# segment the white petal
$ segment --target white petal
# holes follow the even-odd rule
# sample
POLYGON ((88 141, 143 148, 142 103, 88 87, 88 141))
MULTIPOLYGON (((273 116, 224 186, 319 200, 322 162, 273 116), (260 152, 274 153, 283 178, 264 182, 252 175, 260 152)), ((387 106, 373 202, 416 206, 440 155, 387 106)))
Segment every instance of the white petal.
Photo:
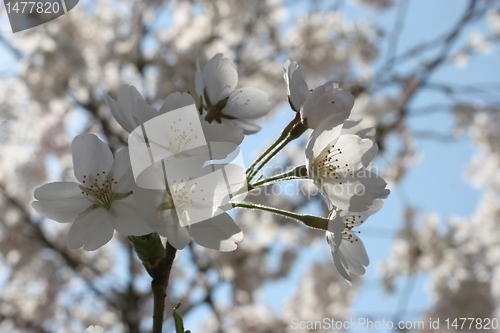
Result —
POLYGON ((344 221, 348 221, 350 225, 355 227, 360 225, 366 221, 370 216, 378 212, 383 206, 383 200, 375 200, 371 206, 367 210, 360 212, 340 211, 340 215, 344 221))
POLYGON ((326 237, 327 241, 330 246, 331 251, 334 264, 339 274, 351 285, 352 280, 345 268, 343 264, 340 256, 340 252, 334 241, 334 234, 328 231, 326 233, 326 237))
POLYGON ((330 81, 316 88, 307 98, 301 110, 301 115, 302 121, 306 121, 309 128, 317 128, 325 119, 334 114, 341 114, 344 120, 348 118, 353 105, 354 97, 349 97, 350 93, 347 91, 339 89, 337 83, 330 81))
MULTIPOLYGON (((218 102, 229 96, 229 95, 235 88, 238 82, 238 75, 235 67, 228 58, 223 58, 223 55, 219 53, 209 60, 205 66, 202 73, 205 88, 212 104, 214 105, 218 102)), ((203 97, 203 91, 201 93, 203 97)))
POLYGON ((74 172, 76 178, 82 183, 87 177, 87 181, 93 177, 96 177, 97 173, 109 172, 113 164, 113 156, 109 147, 94 134, 85 134, 76 136, 72 143, 72 149, 74 172))
POLYGON ((243 234, 240 229, 233 220, 227 213, 222 213, 222 214, 205 221, 195 224, 190 227, 190 233, 196 243, 202 246, 223 252, 234 251, 237 247, 236 242, 240 242, 243 238, 243 234))
POLYGON ((133 110, 132 117, 134 121, 134 128, 136 128, 142 124, 158 116, 159 112, 145 101, 141 98, 137 100, 133 110))
POLYGON ((146 103, 135 87, 127 85, 125 85, 118 91, 118 100, 117 102, 108 96, 106 97, 106 101, 110 108, 113 116, 122 127, 129 133, 139 126, 143 123, 157 116, 158 116, 158 111, 146 103))
POLYGON ((386 188, 387 184, 384 179, 379 176, 375 173, 365 169, 362 169, 356 173, 357 177, 359 178, 365 187, 367 192, 371 195, 373 200, 376 199, 382 199, 386 198, 390 194, 390 190, 386 188))
POLYGON ((202 124, 204 134, 207 142, 230 142, 239 145, 243 141, 244 137, 243 128, 234 126, 229 126, 224 124, 220 124, 214 123, 210 124, 204 121, 202 124))
POLYGON ((139 236, 144 235, 154 232, 152 230, 146 221, 145 214, 141 211, 132 195, 121 200, 114 201, 110 210, 110 214, 109 218, 114 228, 123 235, 130 236, 128 235, 139 236))
POLYGON ((328 162, 328 164, 334 166, 336 168, 335 173, 341 178, 345 178, 364 167, 367 167, 376 155, 378 148, 371 140, 362 138, 353 134, 348 134, 344 135, 341 135, 335 143, 327 147, 332 151, 332 161, 328 162))
POLYGON ((196 103, 192 96, 188 93, 185 93, 175 92, 167 96, 160 110, 160 114, 161 114, 175 110, 179 108, 180 108, 191 105, 196 103))
POLYGON ((222 114, 244 120, 250 120, 262 117, 268 114, 271 108, 268 94, 262 90, 255 88, 243 88, 232 92, 222 114))
POLYGON ((79 215, 71 227, 68 234, 68 244, 70 248, 77 249, 83 246, 83 250, 92 251, 98 249, 110 241, 113 235, 114 229, 109 220, 107 211, 103 208, 96 208, 79 215))
POLYGON ((376 130, 372 127, 357 131, 356 134, 357 135, 363 138, 367 138, 373 141, 375 141, 376 130))
POLYGON ((344 180, 340 183, 335 181, 329 182, 328 181, 333 179, 325 179, 325 181, 320 187, 324 195, 330 203, 342 210, 348 210, 352 212, 361 212, 367 210, 372 203, 371 196, 364 191, 364 187, 359 180, 355 179, 348 181, 344 180))
POLYGON ((134 185, 133 190, 134 194, 134 198, 141 210, 146 211, 156 210, 156 208, 170 200, 170 198, 166 190, 157 190, 145 189, 134 185))
POLYGON ((291 103, 295 111, 299 111, 310 93, 308 86, 303 77, 302 68, 298 66, 297 62, 293 61, 287 60, 284 66, 284 77, 286 85, 288 95, 291 103))
POLYGON ((390 191, 385 188, 387 184, 381 177, 365 169, 360 169, 355 175, 337 180, 332 178, 324 179, 324 183, 320 186, 325 195, 332 204, 343 210, 354 212, 363 212, 373 205, 374 200, 385 198, 389 195, 390 191))
POLYGON ((361 118, 357 119, 347 119, 344 121, 344 125, 343 128, 345 129, 349 129, 354 127, 363 121, 362 120, 361 118))
POLYGON ((78 184, 73 182, 57 182, 46 184, 34 190, 34 196, 37 201, 32 202, 32 207, 41 215, 58 222, 73 222, 77 217, 81 213, 91 206, 91 204, 89 200, 85 198, 78 184))
MULTIPOLYGON (((349 264, 356 262, 364 266, 369 266, 369 259, 366 250, 362 241, 353 232, 352 236, 351 241, 344 240, 340 245, 340 249, 343 253, 344 257, 349 264)), ((352 271, 350 265, 348 270, 352 271)), ((360 273, 354 273, 359 274, 360 273)))
POLYGON ((244 134, 254 134, 260 131, 261 127, 260 126, 253 123, 238 119, 230 119, 222 118, 222 122, 227 125, 232 126, 236 126, 242 129, 243 129, 244 134))
POLYGON ((353 95, 348 91, 343 89, 339 89, 336 94, 335 96, 335 100, 337 103, 337 100, 340 101, 345 108, 351 110, 354 105, 355 100, 353 95))
MULTIPOLYGON (((126 147, 121 149, 115 154, 115 158, 112 167, 110 171, 110 175, 117 181, 119 186, 123 184, 122 180, 123 178, 129 176, 128 173, 131 173, 131 169, 130 158, 128 147, 126 147)), ((127 189, 123 188, 118 188, 117 191, 122 193, 130 191, 132 189, 127 189)))
POLYGON ((121 109, 118 103, 109 96, 105 96, 105 101, 108 105, 110 108, 112 114, 115 119, 120 125, 124 130, 130 133, 134 130, 133 120, 131 114, 131 112, 127 112, 121 109))
POLYGON ((191 237, 187 227, 181 227, 180 223, 177 217, 177 213, 173 212, 172 214, 166 214, 164 221, 166 225, 166 236, 169 243, 174 247, 179 250, 183 249, 191 241, 191 237))
POLYGON ((320 153, 337 140, 342 130, 342 126, 343 116, 339 114, 334 114, 329 117, 319 126, 315 129, 311 135, 306 147, 306 158, 308 162, 307 165, 309 166, 312 161, 312 159, 317 157, 320 153))
POLYGON ((145 122, 157 116, 158 116, 158 111, 146 103, 140 94, 134 86, 125 85, 119 90, 118 97, 118 104, 123 113, 124 112, 128 113, 127 119, 133 121, 129 124, 132 129, 131 131, 145 122))

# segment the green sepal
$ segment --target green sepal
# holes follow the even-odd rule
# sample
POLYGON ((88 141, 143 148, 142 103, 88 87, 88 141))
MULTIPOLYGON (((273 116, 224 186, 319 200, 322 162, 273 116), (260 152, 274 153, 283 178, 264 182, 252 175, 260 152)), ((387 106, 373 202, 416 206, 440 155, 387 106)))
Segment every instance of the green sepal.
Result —
POLYGON ((167 210, 175 208, 174 204, 171 200, 166 202, 165 202, 158 205, 157 210, 167 210))
POLYGON ((133 193, 131 190, 130 192, 124 193, 117 193, 113 196, 113 200, 121 200, 128 197, 129 196, 133 193))
POLYGON ((131 242, 139 258, 142 262, 148 272, 148 273, 154 271, 162 262, 165 257, 165 249, 162 244, 159 235, 154 232, 148 235, 140 236, 128 236, 129 241, 131 242))
POLYGON ((200 115, 202 115, 203 111, 203 99, 201 95, 199 98, 199 100, 196 106, 200 115))

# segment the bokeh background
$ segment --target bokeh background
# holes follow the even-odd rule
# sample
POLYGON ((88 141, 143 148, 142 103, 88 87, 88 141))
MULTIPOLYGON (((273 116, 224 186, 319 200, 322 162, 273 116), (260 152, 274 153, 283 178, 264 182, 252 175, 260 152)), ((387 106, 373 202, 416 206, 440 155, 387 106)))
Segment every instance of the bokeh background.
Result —
MULTIPOLYGON (((170 309, 180 301, 186 328, 196 332, 323 332, 328 330, 293 330, 291 320, 308 321, 332 318, 336 320, 423 321, 427 324, 420 332, 429 332, 428 319, 441 319, 440 331, 446 331, 445 318, 500 318, 500 47, 500 2, 492 0, 195 0, 185 1, 83 0, 67 14, 42 26, 12 34, 4 6, 0 4, 0 332, 83 332, 88 325, 102 325, 108 332, 148 332, 151 326, 152 302, 149 279, 126 239, 117 234, 110 243, 95 252, 73 251, 66 246, 67 225, 42 218, 31 209, 34 188, 47 182, 73 179, 70 144, 75 135, 90 132, 97 134, 115 150, 126 144, 126 134, 114 120, 103 98, 107 93, 113 97, 124 83, 136 86, 148 102, 158 107, 172 91, 193 91, 196 58, 203 64, 219 51, 232 60, 239 70, 240 86, 256 86, 269 92, 274 110, 259 123, 263 131, 245 138, 242 148, 247 164, 268 146, 294 116, 287 103, 282 67, 287 58, 299 61, 311 89, 333 78, 357 98, 351 118, 364 118, 359 127, 376 127, 380 153, 374 163, 392 191, 382 210, 359 229, 371 260, 367 272, 349 287, 335 271, 323 233, 268 213, 241 210, 233 213, 246 237, 234 253, 220 253, 193 245, 178 253, 169 285, 165 332, 174 332, 170 309)), ((281 208, 327 216, 323 198, 309 195, 309 182, 278 185, 249 200, 281 208)), ((304 163, 303 149, 309 132, 279 155, 264 172, 269 175, 282 169, 304 163)), ((366 326, 350 331, 367 332, 366 326)))

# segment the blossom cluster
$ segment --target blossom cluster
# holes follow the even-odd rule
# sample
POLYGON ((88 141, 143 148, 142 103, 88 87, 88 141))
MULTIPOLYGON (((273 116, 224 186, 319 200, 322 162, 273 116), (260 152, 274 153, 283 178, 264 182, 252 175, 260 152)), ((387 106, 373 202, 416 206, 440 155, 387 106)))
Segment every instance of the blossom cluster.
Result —
MULTIPOLYGON (((382 207, 382 200, 389 195, 386 182, 372 170, 371 163, 378 151, 373 129, 365 129, 353 134, 349 130, 362 121, 349 119, 355 98, 335 82, 329 81, 310 91, 300 67, 293 61, 286 61, 284 68, 284 78, 290 105, 296 116, 283 132, 279 142, 247 170, 246 183, 238 185, 250 190, 279 181, 298 178, 312 181, 324 197, 330 210, 328 219, 313 217, 314 223, 293 211, 283 213, 310 226, 324 228, 336 268, 347 281, 351 281, 350 273, 363 274, 369 262, 364 245, 352 229, 359 226, 382 207), (313 129, 304 152, 306 165, 295 168, 302 171, 290 178, 278 176, 252 182, 262 166, 289 142, 304 133, 308 129, 313 129)), ((221 251, 234 251, 243 237, 242 232, 231 216, 224 211, 213 214, 220 206, 202 201, 199 188, 194 181, 187 181, 179 186, 166 183, 165 164, 157 164, 152 172, 159 177, 148 180, 156 184, 154 189, 138 186, 131 161, 132 146, 121 149, 113 155, 109 147, 93 133, 76 136, 72 144, 74 174, 78 182, 60 182, 45 184, 35 190, 33 207, 39 214, 59 222, 73 222, 68 235, 68 244, 72 249, 96 250, 110 241, 115 230, 125 236, 140 236, 155 232, 164 237, 175 249, 182 249, 192 240, 202 246, 221 251), (183 224, 183 215, 211 211, 211 216, 196 224, 183 224)), ((107 96, 106 101, 115 120, 129 133, 129 146, 134 133, 144 131, 145 124, 171 112, 188 107, 195 108, 201 127, 201 133, 172 122, 162 130, 165 142, 160 148, 173 156, 196 147, 193 143, 201 134, 206 142, 239 145, 245 136, 258 132, 261 127, 254 122, 269 113, 271 106, 268 94, 262 90, 250 87, 238 88, 238 74, 234 65, 221 54, 216 54, 202 69, 198 62, 195 79, 196 89, 192 92, 176 92, 168 96, 159 110, 149 105, 134 87, 126 85, 121 88, 116 100, 107 96)), ((183 155, 176 169, 190 168, 197 164, 203 166, 212 159, 227 157, 227 150, 213 151, 214 156, 204 159, 195 154, 183 155)), ((229 209, 236 207, 274 211, 257 205, 233 202, 229 209)), ((145 137, 140 137, 148 147, 153 144, 145 137)))

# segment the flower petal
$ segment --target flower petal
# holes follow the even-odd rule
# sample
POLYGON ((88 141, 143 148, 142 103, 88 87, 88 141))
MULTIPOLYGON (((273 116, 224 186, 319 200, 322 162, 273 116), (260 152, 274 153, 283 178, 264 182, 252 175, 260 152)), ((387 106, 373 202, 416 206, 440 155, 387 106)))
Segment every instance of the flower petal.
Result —
MULTIPOLYGON (((212 104, 214 105, 218 102, 229 96, 229 95, 235 88, 238 82, 238 76, 236 68, 229 59, 223 58, 223 54, 219 53, 207 62, 203 70, 202 75, 205 88, 212 104)), ((199 92, 203 97, 203 91, 199 92)))
POLYGON ((226 212, 219 215, 199 223, 193 224, 190 228, 190 233, 196 243, 202 246, 212 249, 225 252, 234 251, 237 247, 236 242, 240 242, 243 238, 243 234, 240 229, 226 212))
POLYGON ((34 196, 38 201, 32 202, 32 207, 41 215, 58 222, 73 222, 77 217, 81 213, 91 206, 91 202, 85 198, 78 184, 73 182, 55 182, 53 183, 49 183, 35 189, 34 196))
POLYGON ((271 104, 269 100, 269 95, 262 90, 250 87, 236 90, 231 93, 228 102, 223 110, 223 114, 229 116, 244 120, 250 120, 262 117, 268 114, 271 108, 271 104))
POLYGON ((242 129, 243 129, 244 134, 254 134, 260 131, 261 130, 260 126, 243 120, 237 119, 230 119, 222 118, 222 122, 227 125, 232 126, 236 126, 242 129))
POLYGON ((145 102, 141 95, 134 86, 125 85, 119 90, 118 97, 118 101, 117 101, 121 111, 127 114, 126 119, 130 122, 127 127, 132 129, 128 131, 129 133, 142 124, 147 121, 157 116, 158 116, 158 111, 145 102))
POLYGON ((341 179, 325 178, 323 184, 320 184, 322 192, 331 203, 340 209, 352 212, 363 212, 373 205, 374 200, 385 198, 389 195, 390 190, 385 188, 387 184, 383 179, 374 173, 362 168, 353 176, 349 176, 341 179))
POLYGON ((74 170, 75 177, 82 183, 87 177, 87 180, 97 176, 98 173, 109 172, 113 164, 113 156, 109 147, 94 134, 85 134, 76 136, 72 143, 72 150, 74 170))
POLYGON ((346 260, 349 265, 348 269, 356 274, 360 275, 364 273, 364 268, 362 273, 357 273, 350 269, 352 268, 349 266, 355 262, 360 264, 363 266, 368 266, 370 262, 365 248, 363 243, 360 238, 353 233, 352 236, 351 241, 343 241, 340 246, 340 250, 341 250, 346 260))
POLYGON ((307 98, 300 112, 302 121, 307 123, 307 127, 315 129, 326 119, 333 114, 341 114, 344 120, 349 117, 354 102, 354 98, 348 91, 340 89, 338 83, 329 80, 328 82, 314 89, 307 98))
POLYGON ((129 151, 128 147, 126 147, 121 149, 115 154, 115 158, 112 167, 110 171, 110 175, 118 182, 119 187, 116 191, 121 193, 130 191, 130 188, 123 188, 122 184, 123 184, 122 180, 126 180, 127 176, 131 176, 127 173, 131 173, 131 168, 129 151))
POLYGON ((352 283, 352 279, 349 275, 344 266, 341 259, 341 254, 339 250, 334 241, 334 234, 331 232, 327 231, 326 234, 326 238, 331 250, 333 260, 337 271, 349 284, 350 286, 352 283))
POLYGON ((123 129, 130 133, 143 123, 157 116, 158 116, 158 111, 146 103, 135 87, 127 85, 123 85, 120 89, 117 96, 118 101, 114 101, 111 97, 107 96, 105 98, 106 103, 109 105, 112 114, 115 119, 121 125, 123 129))
POLYGON ((306 165, 310 166, 313 159, 317 157, 322 151, 326 149, 329 144, 335 143, 341 133, 342 127, 343 116, 339 114, 334 114, 329 117, 320 125, 315 129, 311 135, 309 140, 306 146, 306 159, 308 163, 306 165))
POLYGON ((167 96, 161 108, 159 113, 162 114, 187 106, 191 105, 196 103, 192 96, 188 93, 185 93, 175 92, 167 96))
POLYGON ((187 227, 181 227, 180 223, 177 216, 177 214, 172 208, 168 213, 164 215, 164 222, 166 226, 166 236, 169 243, 174 247, 179 250, 183 249, 191 241, 191 237, 187 227))
POLYGON ((351 227, 356 227, 362 224, 372 215, 378 212, 383 206, 383 200, 374 200, 373 203, 367 210, 360 212, 340 211, 340 215, 344 222, 348 223, 351 227))
POLYGON ((124 130, 130 133, 134 130, 133 124, 133 120, 131 114, 131 112, 129 112, 122 110, 117 102, 109 96, 108 95, 104 97, 106 102, 110 108, 112 115, 114 118, 120 125, 124 130))
POLYGON ((112 211, 109 217, 111 223, 116 230, 123 235, 130 236, 128 235, 138 236, 145 235, 153 232, 153 231, 146 221, 145 214, 141 211, 132 195, 121 200, 117 200, 113 202, 110 212, 112 211))
POLYGON ((202 124, 203 131, 207 142, 230 142, 239 145, 243 141, 244 137, 243 129, 240 127, 214 123, 210 124, 205 121, 202 124))
POLYGON ((101 247, 110 241, 113 235, 114 229, 109 220, 107 211, 103 208, 97 208, 85 212, 79 215, 70 229, 68 235, 68 244, 70 248, 77 249, 83 246, 83 249, 87 251, 92 251, 101 247))
POLYGON ((293 61, 287 60, 284 66, 284 77, 288 95, 292 107, 295 111, 299 111, 310 93, 308 86, 303 77, 302 68, 298 66, 297 62, 293 61))

